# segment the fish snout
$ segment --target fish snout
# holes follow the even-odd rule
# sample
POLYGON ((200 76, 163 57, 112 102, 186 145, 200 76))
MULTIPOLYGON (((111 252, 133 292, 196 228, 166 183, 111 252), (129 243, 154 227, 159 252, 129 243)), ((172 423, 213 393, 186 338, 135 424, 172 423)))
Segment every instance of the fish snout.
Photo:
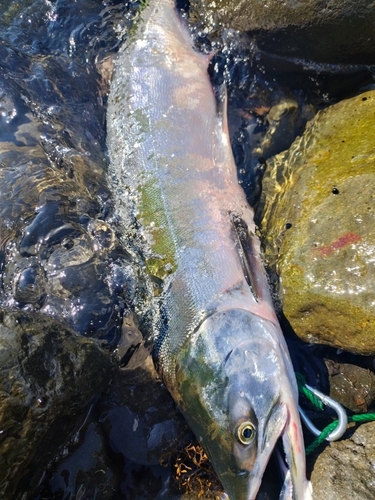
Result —
MULTIPOLYGON (((233 453, 237 466, 237 486, 227 485, 228 492, 233 491, 231 500, 255 498, 268 462, 273 451, 277 449, 276 444, 280 437, 283 442, 286 460, 289 470, 284 466, 285 480, 279 500, 312 500, 311 485, 306 479, 304 443, 298 409, 298 393, 296 387, 294 372, 283 352, 264 335, 256 340, 248 340, 237 345, 230 353, 225 362, 225 371, 230 382, 229 397, 229 417, 234 432, 233 453), (249 430, 253 426, 254 437, 252 445, 236 434, 245 424, 249 430)), ((267 324, 262 324, 259 329, 266 328, 267 324)), ((268 328, 272 330, 273 324, 268 328)))
POLYGON ((191 428, 200 441, 231 500, 255 500, 267 465, 279 439, 283 440, 286 457, 290 472, 283 491, 284 499, 309 500, 305 469, 304 445, 298 410, 298 390, 292 365, 281 335, 281 329, 274 323, 243 309, 232 309, 217 312, 206 318, 192 336, 192 340, 179 354, 176 370, 176 386, 181 408, 191 428))

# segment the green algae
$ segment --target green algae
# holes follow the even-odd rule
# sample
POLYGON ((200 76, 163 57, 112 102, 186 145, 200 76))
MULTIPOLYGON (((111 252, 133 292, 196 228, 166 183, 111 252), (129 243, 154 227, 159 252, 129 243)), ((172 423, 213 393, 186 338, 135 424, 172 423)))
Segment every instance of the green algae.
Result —
POLYGON ((149 120, 148 116, 146 112, 140 108, 139 108, 134 111, 134 112, 132 116, 134 120, 137 124, 139 132, 140 133, 146 134, 150 132, 149 121, 149 120))
POLYGON ((0 25, 4 26, 8 26, 18 18, 21 14, 25 15, 25 11, 33 5, 34 0, 20 0, 18 1, 0 1, 0 25))
POLYGON ((145 20, 144 19, 144 12, 149 5, 150 1, 148 0, 140 0, 139 2, 133 18, 133 22, 129 30, 128 37, 126 44, 128 46, 135 42, 138 38, 138 30, 142 28, 142 24, 145 20))

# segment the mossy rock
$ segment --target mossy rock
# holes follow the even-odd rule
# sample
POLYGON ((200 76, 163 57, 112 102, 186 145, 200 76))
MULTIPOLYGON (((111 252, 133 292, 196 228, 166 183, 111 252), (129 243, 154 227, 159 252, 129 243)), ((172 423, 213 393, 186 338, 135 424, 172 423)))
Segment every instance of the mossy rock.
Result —
POLYGON ((263 193, 257 216, 261 223, 268 263, 277 270, 280 277, 280 292, 284 313, 299 336, 308 342, 323 343, 361 354, 375 354, 375 94, 373 90, 339 103, 319 112, 308 125, 303 136, 295 141, 289 150, 273 157, 268 163, 263 185, 263 193))

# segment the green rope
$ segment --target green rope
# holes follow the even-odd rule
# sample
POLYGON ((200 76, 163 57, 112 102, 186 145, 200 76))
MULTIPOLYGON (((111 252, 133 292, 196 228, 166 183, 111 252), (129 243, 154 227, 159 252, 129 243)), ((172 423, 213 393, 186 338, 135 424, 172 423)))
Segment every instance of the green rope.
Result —
POLYGON ((348 422, 367 422, 374 421, 375 419, 375 413, 369 413, 365 414, 358 414, 348 417, 348 422))
MULTIPOLYGON (((320 435, 307 447, 305 452, 307 456, 312 453, 326 438, 337 426, 338 420, 335 420, 324 428, 320 435)), ((348 417, 348 423, 353 422, 357 422, 361 423, 366 422, 370 422, 375 420, 375 413, 368 413, 366 414, 358 414, 348 417)))
POLYGON ((305 452, 306 456, 307 456, 313 452, 320 444, 324 442, 326 438, 336 427, 338 423, 338 420, 335 420, 324 428, 319 436, 306 448, 305 452))
POLYGON ((297 384, 298 386, 299 392, 305 396, 314 406, 320 410, 323 410, 324 407, 322 401, 305 386, 305 378, 300 373, 296 373, 297 384))
MULTIPOLYGON (((297 384, 300 393, 304 395, 318 410, 323 410, 324 406, 321 400, 310 391, 305 385, 305 381, 304 377, 300 373, 296 373, 297 384)), ((305 453, 308 455, 315 451, 317 447, 325 441, 327 437, 336 427, 339 421, 336 419, 325 427, 320 434, 306 449, 305 453)), ((359 422, 359 423, 375 421, 375 413, 369 413, 365 414, 358 414, 348 417, 348 422, 359 422)))

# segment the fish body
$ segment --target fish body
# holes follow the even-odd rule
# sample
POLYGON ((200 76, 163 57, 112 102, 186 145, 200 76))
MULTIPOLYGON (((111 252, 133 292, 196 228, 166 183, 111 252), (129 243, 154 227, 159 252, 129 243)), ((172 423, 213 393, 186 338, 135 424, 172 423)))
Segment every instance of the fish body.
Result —
POLYGON ((285 481, 283 498, 311 499, 310 484, 306 481, 304 447, 297 407, 298 394, 293 369, 282 333, 273 308, 266 277, 260 258, 259 242, 256 236, 252 211, 238 182, 224 112, 220 114, 207 71, 209 57, 195 51, 189 34, 175 9, 173 0, 151 0, 140 14, 135 31, 121 49, 115 67, 108 105, 108 145, 110 157, 110 183, 115 194, 117 210, 123 219, 136 218, 145 249, 146 263, 150 272, 163 280, 163 291, 158 299, 159 315, 155 321, 154 348, 155 363, 168 389, 206 451, 231 500, 253 500, 257 494, 264 470, 278 438, 282 436, 290 470, 285 481))

